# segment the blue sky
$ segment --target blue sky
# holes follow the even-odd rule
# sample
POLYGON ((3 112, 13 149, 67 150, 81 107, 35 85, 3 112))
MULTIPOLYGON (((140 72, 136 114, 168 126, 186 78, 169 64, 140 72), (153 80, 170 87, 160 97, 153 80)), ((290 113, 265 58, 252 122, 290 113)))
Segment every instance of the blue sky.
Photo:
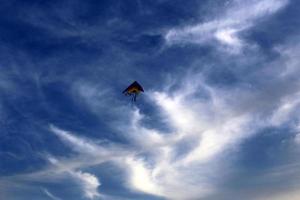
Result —
POLYGON ((72 199, 77 200, 124 200, 129 199, 152 200, 176 199, 199 200, 296 200, 300 195, 300 99, 300 37, 300 3, 295 0, 191 0, 187 1, 171 0, 144 1, 140 0, 32 1, 9 0, 0 2, 0 188, 0 199, 23 200, 29 199, 50 200, 72 199), (134 79, 141 83, 145 91, 134 104, 121 93, 134 79))

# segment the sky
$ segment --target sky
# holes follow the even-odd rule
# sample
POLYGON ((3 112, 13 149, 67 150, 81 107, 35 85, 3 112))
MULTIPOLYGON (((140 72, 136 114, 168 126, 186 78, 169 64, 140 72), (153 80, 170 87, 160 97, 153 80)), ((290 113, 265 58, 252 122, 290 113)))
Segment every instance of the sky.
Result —
POLYGON ((230 200, 234 199, 253 200, 298 200, 300 195, 300 38, 300 2, 296 0, 155 0, 151 1, 133 0, 69 0, 37 1, 6 0, 0 2, 0 199, 11 200, 132 200, 230 200), (134 103, 121 92, 136 79, 145 90, 134 103))

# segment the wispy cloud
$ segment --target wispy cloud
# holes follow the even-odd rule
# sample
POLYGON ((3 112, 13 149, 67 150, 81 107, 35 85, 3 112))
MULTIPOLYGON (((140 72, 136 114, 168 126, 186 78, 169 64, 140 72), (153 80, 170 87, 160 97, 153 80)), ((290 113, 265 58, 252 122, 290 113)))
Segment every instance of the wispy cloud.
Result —
POLYGON ((77 171, 73 171, 69 173, 77 180, 77 181, 82 187, 84 192, 84 196, 89 199, 93 199, 100 196, 100 195, 97 189, 100 185, 100 183, 98 179, 95 175, 85 172, 77 171))
MULTIPOLYGON (((133 116, 133 122, 129 131, 138 144, 144 147, 148 146, 153 148, 142 148, 146 156, 138 157, 128 163, 131 170, 130 182, 132 187, 145 192, 173 199, 185 198, 190 199, 210 194, 216 189, 218 182, 228 175, 224 171, 231 171, 227 168, 234 153, 245 139, 250 138, 264 128, 272 126, 280 126, 290 119, 297 119, 296 114, 299 107, 297 98, 298 94, 297 87, 289 85, 290 89, 274 94, 274 101, 269 101, 268 95, 279 87, 284 87, 289 81, 289 77, 282 78, 282 70, 276 70, 268 74, 276 84, 270 88, 268 81, 262 82, 258 87, 270 92, 262 92, 247 88, 221 89, 211 86, 201 79, 201 75, 188 76, 179 89, 170 93, 166 91, 154 91, 148 95, 161 110, 170 127, 174 130, 170 133, 148 129, 142 126, 140 122, 144 117, 137 110, 133 116), (199 91, 203 91, 207 96, 200 98, 195 94, 199 91), (248 96, 257 100, 255 104, 249 101, 248 96), (144 185, 138 177, 144 177, 144 185), (190 177, 188 181, 183 177, 190 177), (193 174, 197 170, 197 175, 193 174)), ((282 59, 286 60, 285 55, 272 64, 273 68, 281 68, 282 59)), ((269 69, 269 64, 265 64, 263 71, 269 69)))
MULTIPOLYGON (((258 90, 248 89, 244 87, 224 90, 207 84, 200 73, 196 73, 185 78, 179 88, 171 93, 167 89, 162 91, 149 91, 148 98, 158 107, 172 131, 164 132, 158 129, 145 127, 142 123, 144 116, 139 109, 135 108, 130 111, 126 119, 119 121, 117 130, 123 134, 130 144, 130 152, 124 153, 119 157, 122 147, 114 143, 110 148, 94 141, 76 136, 71 133, 52 126, 51 130, 71 148, 85 157, 100 155, 102 160, 114 162, 127 174, 127 187, 150 194, 172 199, 191 199, 208 196, 218 190, 217 184, 226 178, 230 172, 231 159, 241 143, 246 139, 258 133, 260 129, 270 126, 279 126, 296 114, 290 111, 298 109, 297 92, 297 87, 275 95, 273 101, 268 101, 268 94, 258 90), (200 90, 207 95, 200 97, 196 95, 200 90), (256 105, 249 101, 250 97, 257 100, 256 105), (269 106, 264 106, 267 102, 269 106)), ((277 84, 276 88, 284 86, 289 76, 282 77, 283 70, 275 70, 269 75, 277 84)), ((273 69, 280 69, 282 59, 289 62, 293 57, 282 56, 278 61, 272 63, 273 69)), ((267 82, 262 82, 260 86, 274 92, 275 88, 269 86, 267 82)), ((266 64, 261 71, 268 70, 270 66, 266 64)), ((89 101, 97 101, 97 98, 90 98, 89 101)), ((77 167, 86 166, 81 163, 77 167)), ((100 164, 95 162, 90 165, 100 164)), ((94 90, 90 95, 94 96, 94 90)), ((70 163, 71 159, 65 162, 70 163)))
MULTIPOLYGON (((233 56, 213 49, 214 55, 238 66, 237 68, 250 68, 244 71, 231 67, 240 80, 234 87, 212 84, 205 75, 206 71, 226 68, 227 64, 211 61, 212 65, 206 68, 207 63, 201 63, 205 69, 200 71, 189 66, 183 66, 187 74, 167 74, 174 80, 158 84, 165 85, 164 89, 151 89, 149 85, 143 97, 145 101, 137 102, 137 106, 123 103, 112 87, 99 78, 115 72, 115 80, 126 75, 119 75, 120 65, 129 75, 133 71, 147 74, 142 67, 140 71, 134 68, 145 61, 141 58, 132 58, 128 52, 119 49, 117 54, 126 57, 127 64, 108 54, 101 65, 92 62, 98 68, 89 66, 87 71, 81 72, 79 67, 67 75, 62 76, 65 84, 72 88, 65 95, 74 99, 76 106, 80 107, 80 112, 91 112, 95 118, 108 127, 105 134, 101 127, 91 131, 100 132, 93 136, 85 129, 79 129, 73 121, 67 121, 74 126, 69 131, 64 125, 63 112, 69 113, 62 108, 69 102, 56 102, 62 115, 51 115, 52 124, 44 128, 46 136, 51 136, 53 142, 58 141, 71 151, 67 154, 51 154, 46 150, 39 154, 46 162, 44 168, 34 172, 6 177, 0 180, 0 192, 4 191, 5 195, 17 187, 42 187, 39 194, 54 200, 65 198, 54 190, 47 189, 47 183, 75 184, 76 193, 87 199, 118 199, 117 195, 107 195, 104 190, 111 182, 105 183, 107 177, 97 174, 105 164, 111 164, 121 172, 116 175, 111 173, 105 176, 120 178, 119 184, 130 192, 146 194, 168 199, 205 199, 223 192, 229 188, 232 174, 240 168, 235 162, 240 155, 243 143, 260 134, 261 130, 271 127, 276 129, 284 126, 295 132, 290 139, 289 151, 298 151, 300 142, 299 126, 300 116, 299 46, 293 41, 271 49, 276 56, 271 62, 255 48, 251 49, 252 57, 237 54, 233 56), (161 129, 157 124, 149 127, 145 122, 150 116, 152 111, 162 119, 168 130, 161 129), (126 69, 130 63, 134 64, 132 70, 126 69), (110 134, 111 138, 105 138, 106 134, 110 134), (254 67, 248 63, 255 64, 260 63, 254 67), (76 77, 71 76, 75 70, 76 77), (223 188, 224 182, 229 185, 223 188), (60 126, 56 122, 61 120, 60 126), (105 139, 98 139, 97 135, 105 139), (109 70, 102 66, 108 66, 109 70)), ((220 12, 215 16, 208 16, 205 21, 169 29, 164 36, 168 45, 181 44, 208 44, 231 53, 239 53, 243 48, 256 45, 248 43, 242 36, 244 31, 249 31, 262 21, 277 13, 288 5, 289 0, 232 0, 219 8, 220 12)), ((86 45, 102 39, 103 34, 112 35, 113 30, 105 30, 98 27, 102 24, 98 21, 94 26, 76 21, 75 13, 73 8, 65 15, 63 6, 53 10, 59 15, 53 18, 40 11, 35 15, 24 20, 30 24, 56 36, 58 40, 75 37, 79 40, 87 40, 86 45)), ((252 184, 251 195, 247 187, 247 199, 265 199, 265 191, 257 190, 256 185, 265 181, 280 181, 299 176, 299 165, 292 163, 272 170, 268 168, 264 174, 257 177, 252 176, 251 180, 243 179, 252 184)), ((296 198, 298 194, 298 180, 288 184, 295 186, 290 194, 284 189, 278 191, 280 199, 296 198)), ((5 76, 0 83, 0 91, 11 91, 16 86, 5 76)), ((172 59, 165 61, 168 52, 164 49, 159 53, 158 67, 162 63, 173 68, 172 59)), ((14 159, 18 158, 17 154, 1 152, 14 159)), ((39 88, 41 93, 46 84, 41 82, 39 88)), ((60 86, 47 86, 50 91, 48 95, 52 95, 51 89, 60 86)), ((41 80, 49 72, 41 73, 41 80)), ((30 152, 36 152, 34 143, 30 152)), ((104 42, 108 42, 110 37, 106 36, 104 42)), ((44 110, 36 112, 38 117, 44 110)), ((56 77, 58 72, 51 72, 56 77)), ((211 59, 209 54, 206 59, 211 59)))
MULTIPOLYGON (((50 124, 50 130, 58 136, 60 140, 70 147, 73 151, 77 152, 78 155, 74 157, 58 157, 58 158, 48 154, 43 155, 45 159, 49 162, 48 166, 42 170, 31 173, 8 177, 4 180, 0 181, 0 185, 5 180, 9 185, 16 181, 20 182, 20 189, 25 187, 21 183, 35 182, 40 183, 58 182, 64 179, 68 179, 70 181, 75 183, 81 189, 83 197, 90 199, 95 199, 102 198, 102 194, 99 193, 98 189, 101 185, 98 177, 91 173, 83 171, 86 167, 98 165, 110 161, 120 160, 123 158, 124 154, 129 155, 128 151, 122 149, 122 147, 114 147, 114 145, 99 145, 99 143, 75 135, 67 131, 58 128, 50 124)), ((43 192, 52 199, 58 199, 60 198, 43 188, 43 192)))
POLYGON ((97 146, 90 142, 86 139, 80 138, 73 135, 68 132, 58 128, 52 125, 50 125, 50 130, 58 136, 59 136, 61 140, 62 140, 69 145, 71 145, 71 148, 78 152, 83 153, 88 153, 92 154, 97 152, 98 148, 97 146))
POLYGON ((58 128, 50 124, 50 130, 58 136, 66 144, 70 146, 70 148, 80 154, 75 158, 58 159, 48 155, 48 159, 55 167, 55 171, 59 173, 66 173, 72 176, 72 177, 81 187, 85 197, 91 199, 93 199, 101 196, 97 188, 101 185, 100 182, 96 176, 90 173, 80 171, 77 169, 91 166, 98 165, 105 162, 121 159, 124 155, 128 154, 126 150, 124 150, 120 147, 108 146, 103 146, 98 144, 93 141, 75 135, 67 131, 58 128))
POLYGON ((246 42, 238 35, 243 31, 248 29, 255 25, 258 21, 264 17, 270 16, 278 11, 288 4, 288 0, 266 0, 260 1, 256 0, 246 1, 233 1, 227 4, 226 3, 225 12, 220 9, 221 14, 216 17, 214 15, 213 19, 194 25, 188 25, 185 27, 174 28, 168 31, 165 37, 168 44, 185 43, 206 44, 214 43, 212 42, 216 41, 223 45, 228 52, 232 52, 234 53, 239 52, 242 47, 246 45, 246 42))
POLYGON ((43 191, 50 199, 55 200, 62 200, 60 198, 56 196, 46 189, 45 188, 41 190, 43 190, 43 191))

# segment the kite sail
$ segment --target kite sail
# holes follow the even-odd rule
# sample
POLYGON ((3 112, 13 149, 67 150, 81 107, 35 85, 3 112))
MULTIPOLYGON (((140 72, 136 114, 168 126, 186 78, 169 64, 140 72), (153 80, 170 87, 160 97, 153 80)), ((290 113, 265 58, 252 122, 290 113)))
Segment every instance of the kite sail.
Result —
POLYGON ((137 95, 141 92, 144 92, 143 87, 136 81, 133 82, 133 83, 126 88, 123 92, 123 94, 125 94, 127 96, 132 96, 132 101, 134 101, 135 103, 137 95))

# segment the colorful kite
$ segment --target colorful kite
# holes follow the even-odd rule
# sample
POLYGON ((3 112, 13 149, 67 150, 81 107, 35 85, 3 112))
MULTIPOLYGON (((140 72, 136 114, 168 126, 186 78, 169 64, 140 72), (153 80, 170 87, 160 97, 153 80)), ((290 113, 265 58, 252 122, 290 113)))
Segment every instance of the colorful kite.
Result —
POLYGON ((125 94, 127 96, 132 96, 132 101, 134 101, 135 103, 137 95, 141 92, 144 92, 143 87, 136 81, 133 82, 133 83, 126 88, 123 92, 123 94, 125 94))

